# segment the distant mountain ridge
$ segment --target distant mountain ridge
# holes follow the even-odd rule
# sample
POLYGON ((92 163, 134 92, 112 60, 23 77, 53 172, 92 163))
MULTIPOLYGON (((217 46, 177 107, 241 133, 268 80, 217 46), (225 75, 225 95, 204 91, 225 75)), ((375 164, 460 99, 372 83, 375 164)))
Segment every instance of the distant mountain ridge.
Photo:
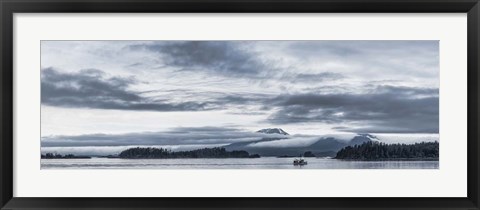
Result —
POLYGON ((285 135, 289 135, 289 134, 280 128, 269 128, 265 129, 262 129, 257 131, 257 133, 272 134, 278 134, 285 135))
MULTIPOLYGON (((258 146, 251 146, 257 143, 275 141, 290 138, 288 137, 281 137, 263 138, 259 140, 243 142, 237 142, 223 147, 230 151, 237 150, 242 150, 263 156, 297 156, 303 154, 308 151, 319 157, 326 156, 335 156, 339 150, 347 146, 359 145, 364 143, 373 141, 378 142, 378 138, 370 134, 358 134, 349 140, 343 140, 332 137, 321 137, 313 143, 307 146, 288 147, 258 146)), ((269 128, 257 131, 258 133, 290 135, 280 128, 269 128)))

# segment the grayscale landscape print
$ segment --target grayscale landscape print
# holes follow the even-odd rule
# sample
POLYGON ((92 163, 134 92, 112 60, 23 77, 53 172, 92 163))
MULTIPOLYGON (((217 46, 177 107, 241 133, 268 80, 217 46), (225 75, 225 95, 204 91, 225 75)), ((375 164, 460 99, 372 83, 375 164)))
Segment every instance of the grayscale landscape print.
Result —
POLYGON ((320 169, 439 169, 439 42, 435 40, 416 41, 384 40, 360 41, 131 41, 41 41, 41 169, 284 169, 297 170, 320 169))

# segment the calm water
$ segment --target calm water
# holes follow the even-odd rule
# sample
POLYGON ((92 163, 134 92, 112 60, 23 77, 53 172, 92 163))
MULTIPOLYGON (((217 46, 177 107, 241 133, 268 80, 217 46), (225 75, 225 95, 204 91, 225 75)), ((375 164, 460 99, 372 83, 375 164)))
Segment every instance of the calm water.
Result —
POLYGON ((439 165, 439 161, 346 161, 324 158, 304 158, 308 161, 308 165, 300 166, 294 166, 292 163, 294 158, 263 157, 251 159, 247 158, 215 159, 123 159, 93 158, 91 159, 41 159, 41 169, 438 169, 439 165))

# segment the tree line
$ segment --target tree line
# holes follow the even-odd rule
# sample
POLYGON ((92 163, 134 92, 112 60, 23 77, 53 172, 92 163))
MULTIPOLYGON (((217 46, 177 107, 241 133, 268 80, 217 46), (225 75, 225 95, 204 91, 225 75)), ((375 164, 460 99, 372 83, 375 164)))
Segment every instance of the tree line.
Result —
POLYGON ((338 151, 335 158, 338 159, 370 160, 379 160, 402 159, 421 159, 438 160, 439 156, 439 142, 424 142, 412 144, 388 144, 370 141, 371 142, 366 142, 360 145, 349 146, 345 147, 338 151))
POLYGON ((119 158, 132 159, 146 159, 181 158, 257 158, 261 157, 257 154, 251 155, 245 151, 227 151, 224 147, 206 148, 189 151, 179 151, 175 152, 167 149, 161 148, 146 147, 146 148, 137 147, 135 148, 131 148, 123 151, 119 154, 119 158))
POLYGON ((51 153, 46 153, 45 155, 41 154, 41 158, 44 159, 89 159, 92 157, 86 156, 76 156, 72 154, 68 154, 64 155, 51 153))

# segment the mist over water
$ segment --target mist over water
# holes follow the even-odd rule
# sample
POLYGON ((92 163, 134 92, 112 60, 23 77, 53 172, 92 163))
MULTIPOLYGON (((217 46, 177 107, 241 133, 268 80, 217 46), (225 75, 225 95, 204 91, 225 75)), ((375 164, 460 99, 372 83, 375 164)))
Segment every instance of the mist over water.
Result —
POLYGON ((304 158, 309 164, 302 166, 293 166, 293 158, 261 157, 263 158, 246 158, 208 159, 131 159, 103 158, 81 159, 41 159, 41 169, 439 169, 439 161, 350 161, 327 158, 304 158))

